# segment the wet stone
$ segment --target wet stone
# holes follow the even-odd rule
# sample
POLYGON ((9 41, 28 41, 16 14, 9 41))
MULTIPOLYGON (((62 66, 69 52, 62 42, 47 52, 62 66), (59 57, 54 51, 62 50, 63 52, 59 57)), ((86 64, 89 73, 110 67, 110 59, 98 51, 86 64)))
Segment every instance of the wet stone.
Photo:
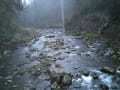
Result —
POLYGON ((75 79, 72 83, 73 88, 81 88, 81 82, 79 81, 75 81, 75 79))
POLYGON ((55 64, 55 67, 59 68, 63 68, 61 66, 61 64, 55 64))
POLYGON ((101 71, 105 73, 111 74, 115 74, 116 70, 114 68, 110 67, 104 67, 99 71, 101 71))
POLYGON ((12 79, 12 76, 9 76, 5 77, 6 80, 8 80, 12 79))
POLYGON ((58 83, 60 83, 61 79, 62 76, 59 74, 55 74, 57 75, 52 75, 51 78, 51 82, 55 82, 56 81, 58 83))
POLYGON ((80 72, 82 73, 80 74, 86 75, 84 76, 89 76, 90 72, 91 71, 85 70, 80 72))
POLYGON ((87 56, 92 56, 89 54, 84 54, 87 56))
POLYGON ((32 87, 24 87, 23 90, 36 90, 36 88, 32 87))
POLYGON ((100 88, 103 90, 109 90, 109 87, 108 86, 104 84, 100 84, 100 88))
POLYGON ((98 75, 95 73, 91 73, 91 75, 93 78, 94 79, 98 79, 98 75))
POLYGON ((61 88, 63 88, 72 84, 72 76, 70 74, 66 73, 62 72, 64 73, 61 73, 51 72, 51 77, 50 78, 52 85, 51 86, 52 90, 62 90, 61 88), (57 89, 55 89, 55 88, 56 88, 57 89), (60 89, 58 89, 58 88, 59 88, 60 89))
POLYGON ((26 53, 26 58, 30 58, 32 54, 29 52, 26 53))
POLYGON ((82 37, 81 36, 77 36, 76 39, 82 39, 82 37))
POLYGON ((56 36, 54 35, 50 35, 46 36, 46 38, 54 38, 56 36))
POLYGON ((39 65, 37 66, 32 67, 29 71, 33 76, 38 76, 41 72, 41 66, 39 65))
POLYGON ((13 85, 12 88, 15 88, 19 86, 20 85, 13 85))
POLYGON ((48 56, 44 53, 40 53, 39 56, 40 59, 48 58, 46 57, 48 56))
POLYGON ((25 71, 21 71, 16 74, 21 76, 25 74, 25 71))
POLYGON ((60 57, 57 59, 62 60, 66 59, 64 58, 66 57, 60 57))
POLYGON ((117 67, 116 71, 118 75, 119 74, 120 76, 120 67, 117 67))
POLYGON ((10 80, 7 80, 8 83, 12 83, 14 81, 10 80))
POLYGON ((0 65, 0 69, 4 69, 5 67, 3 64, 1 67, 0 65))
POLYGON ((34 52, 37 51, 37 48, 30 48, 30 50, 29 48, 30 52, 34 52))
POLYGON ((61 82, 62 86, 71 85, 72 83, 72 76, 68 74, 64 74, 62 79, 61 82))
POLYGON ((51 89, 54 90, 62 90, 58 84, 59 83, 55 82, 53 84, 52 82, 51 89))
POLYGON ((0 60, 2 57, 2 55, 0 55, 0 60))
POLYGON ((78 66, 76 66, 72 68, 76 69, 79 69, 81 67, 78 66))
POLYGON ((71 51, 76 51, 76 49, 75 48, 71 48, 71 51))
POLYGON ((65 51, 65 53, 70 54, 72 52, 70 51, 65 51))
POLYGON ((0 80, 1 79, 4 77, 0 76, 0 80))
POLYGON ((118 85, 114 84, 110 86, 110 90, 111 89, 115 90, 118 89, 118 85))

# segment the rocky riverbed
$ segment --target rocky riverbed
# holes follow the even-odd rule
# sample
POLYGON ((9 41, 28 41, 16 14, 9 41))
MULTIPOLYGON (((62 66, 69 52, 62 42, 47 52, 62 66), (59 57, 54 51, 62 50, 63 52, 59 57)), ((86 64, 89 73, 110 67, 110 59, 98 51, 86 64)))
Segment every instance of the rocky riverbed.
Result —
POLYGON ((62 29, 41 29, 38 36, 32 40, 28 44, 20 46, 13 50, 4 51, 6 52, 0 58, 0 90, 120 90, 120 64, 118 60, 114 59, 111 57, 112 49, 108 48, 104 43, 95 39, 96 40, 88 40, 90 39, 82 36, 65 36, 62 31, 62 29))

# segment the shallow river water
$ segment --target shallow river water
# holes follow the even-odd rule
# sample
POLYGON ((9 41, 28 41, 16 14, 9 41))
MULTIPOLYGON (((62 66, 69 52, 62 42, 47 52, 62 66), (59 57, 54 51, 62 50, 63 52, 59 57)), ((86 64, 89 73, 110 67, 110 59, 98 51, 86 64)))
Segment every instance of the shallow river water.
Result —
POLYGON ((49 74, 50 72, 61 73, 63 72, 68 73, 72 75, 72 84, 65 88, 59 90, 120 90, 120 68, 117 67, 117 61, 112 59, 109 54, 110 50, 110 49, 105 46, 102 42, 98 41, 90 41, 82 36, 64 36, 62 29, 42 29, 44 30, 40 30, 39 36, 35 38, 28 43, 24 45, 20 46, 13 50, 11 50, 5 51, 4 55, 0 57, 0 90, 52 90, 51 87, 52 84, 50 78, 49 74), (116 69, 112 72, 116 72, 113 74, 109 73, 109 71, 106 73, 101 70, 101 69, 105 67, 108 67, 112 69, 116 69))

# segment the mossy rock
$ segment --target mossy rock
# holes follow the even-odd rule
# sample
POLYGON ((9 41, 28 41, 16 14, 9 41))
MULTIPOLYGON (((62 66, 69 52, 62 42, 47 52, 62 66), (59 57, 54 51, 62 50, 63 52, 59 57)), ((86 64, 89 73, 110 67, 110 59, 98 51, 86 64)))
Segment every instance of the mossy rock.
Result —
POLYGON ((114 68, 110 67, 103 67, 101 70, 102 72, 110 74, 115 74, 116 72, 116 70, 114 68))
MULTIPOLYGON (((63 72, 61 73, 57 73, 51 74, 51 81, 52 85, 51 86, 52 90, 63 90, 60 88, 63 88, 72 84, 72 76, 70 74, 63 72)), ((53 73, 53 72, 52 71, 52 73, 53 73)))
POLYGON ((72 76, 71 75, 66 73, 66 74, 63 75, 61 80, 61 84, 62 86, 71 85, 72 83, 72 76))

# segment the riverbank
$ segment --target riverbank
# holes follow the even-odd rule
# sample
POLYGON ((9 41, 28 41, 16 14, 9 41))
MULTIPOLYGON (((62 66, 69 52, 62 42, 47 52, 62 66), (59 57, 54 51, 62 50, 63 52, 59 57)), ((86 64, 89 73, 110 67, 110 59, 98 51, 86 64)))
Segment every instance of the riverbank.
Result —
POLYGON ((69 34, 77 36, 82 36, 88 39, 89 40, 93 41, 97 41, 97 40, 102 42, 106 44, 107 46, 108 47, 112 49, 113 50, 111 54, 112 57, 119 60, 120 61, 120 35, 119 31, 120 33, 120 21, 116 19, 113 19, 111 16, 110 19, 108 15, 102 12, 96 12, 94 13, 90 13, 87 15, 82 15, 76 18, 74 17, 71 21, 73 22, 68 22, 70 23, 66 24, 66 32, 69 36, 69 34), (102 28, 106 23, 107 23, 109 24, 106 27, 102 28), (109 18, 109 20, 108 21, 110 22, 107 22, 107 19, 105 18, 109 18), (101 27, 102 29, 100 33, 99 30, 101 27))
POLYGON ((26 43, 33 39, 38 33, 39 30, 27 28, 23 28, 23 29, 16 31, 11 34, 10 32, 10 34, 6 32, 6 33, 0 35, 0 52, 3 53, 7 50, 16 48, 18 46, 26 43))

